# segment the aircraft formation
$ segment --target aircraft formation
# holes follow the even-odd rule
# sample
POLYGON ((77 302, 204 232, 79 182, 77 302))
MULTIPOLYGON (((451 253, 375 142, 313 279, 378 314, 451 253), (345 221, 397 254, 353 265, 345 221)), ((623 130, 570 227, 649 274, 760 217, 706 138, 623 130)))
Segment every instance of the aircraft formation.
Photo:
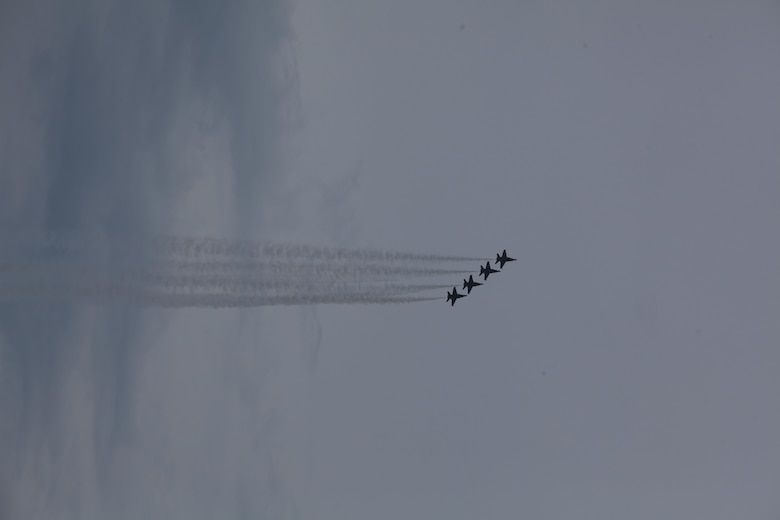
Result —
POLYGON ((480 274, 483 278, 483 282, 475 282, 471 274, 468 279, 464 279, 462 290, 467 290, 466 294, 459 294, 454 286, 452 292, 447 291, 447 302, 451 302, 451 306, 454 306, 455 302, 460 298, 466 297, 474 287, 483 285, 484 281, 486 281, 490 274, 497 273, 502 269, 507 262, 516 261, 516 259, 507 256, 506 248, 504 249, 502 254, 497 254, 495 263, 499 265, 500 269, 492 269, 489 261, 488 260, 484 266, 480 266, 480 274))

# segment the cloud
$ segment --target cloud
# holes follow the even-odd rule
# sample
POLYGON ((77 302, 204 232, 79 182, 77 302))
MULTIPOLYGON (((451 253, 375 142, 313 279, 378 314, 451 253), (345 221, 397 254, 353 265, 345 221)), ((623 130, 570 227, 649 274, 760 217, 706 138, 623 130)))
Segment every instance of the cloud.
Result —
MULTIPOLYGON (((297 81, 290 26, 291 4, 284 1, 242 2, 139 1, 85 2, 11 2, 0 5, 0 122, 0 229, 36 234, 75 229, 95 232, 133 234, 181 232, 246 236, 262 228, 260 208, 273 201, 272 190, 283 170, 280 149, 295 120, 297 81)), ((240 314, 159 313, 30 302, 0 304, 0 518, 47 518, 214 516, 286 516, 294 510, 286 490, 283 462, 273 444, 284 395, 273 397, 273 354, 240 314)))

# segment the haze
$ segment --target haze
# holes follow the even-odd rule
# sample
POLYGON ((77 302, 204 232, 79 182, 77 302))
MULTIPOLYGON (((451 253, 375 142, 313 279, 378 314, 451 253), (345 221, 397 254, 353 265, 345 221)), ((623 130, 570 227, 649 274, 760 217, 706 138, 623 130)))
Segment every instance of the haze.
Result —
MULTIPOLYGON (((0 5, 0 236, 76 233, 111 237, 171 235, 494 258, 504 247, 516 259, 451 307, 444 288, 421 293, 439 300, 390 305, 274 305, 241 309, 164 309, 68 300, 0 298, 0 518, 271 518, 275 519, 520 518, 778 518, 780 475, 780 234, 780 102, 780 9, 775 1, 705 2, 346 0, 32 2, 7 0, 0 5)), ((463 274, 434 281, 461 287, 463 274)), ((106 267, 124 259, 108 255, 106 267)))

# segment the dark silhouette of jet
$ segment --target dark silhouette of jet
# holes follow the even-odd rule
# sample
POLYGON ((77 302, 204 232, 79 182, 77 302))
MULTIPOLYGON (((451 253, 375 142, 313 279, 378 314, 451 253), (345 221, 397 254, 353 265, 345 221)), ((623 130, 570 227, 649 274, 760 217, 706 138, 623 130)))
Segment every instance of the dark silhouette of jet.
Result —
POLYGON ((500 271, 496 270, 495 270, 490 267, 490 265, 489 260, 487 263, 486 261, 486 266, 480 266, 480 273, 484 278, 484 280, 487 280, 488 276, 492 273, 496 273, 500 271))
POLYGON ((454 306, 456 300, 463 297, 466 297, 466 295, 460 294, 457 293, 457 291, 456 287, 453 287, 453 289, 452 293, 448 292, 447 295, 447 302, 452 301, 451 306, 454 306))
POLYGON ((476 286, 479 286, 483 284, 481 283, 473 281, 473 277, 474 276, 470 275, 468 280, 464 279, 463 288, 463 289, 467 289, 467 293, 470 294, 471 290, 476 286))
POLYGON ((497 254, 496 257, 496 263, 500 264, 500 268, 503 268, 505 263, 507 262, 516 261, 516 259, 508 257, 507 253, 505 248, 502 255, 497 254))

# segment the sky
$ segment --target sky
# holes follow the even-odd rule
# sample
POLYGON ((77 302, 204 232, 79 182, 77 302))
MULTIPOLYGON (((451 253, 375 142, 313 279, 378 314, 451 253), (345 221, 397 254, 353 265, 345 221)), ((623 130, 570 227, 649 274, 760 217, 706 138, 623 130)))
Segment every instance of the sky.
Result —
POLYGON ((780 392, 780 240, 775 223, 780 220, 780 70, 780 9, 774 1, 588 2, 314 0, 247 2, 8 2, 0 5, 0 229, 3 236, 88 233, 109 237, 173 234, 473 256, 490 260, 504 247, 517 259, 452 308, 442 300, 400 305, 312 305, 234 309, 162 309, 4 298, 0 303, 0 518, 553 518, 779 518, 780 417, 775 398, 780 392))

